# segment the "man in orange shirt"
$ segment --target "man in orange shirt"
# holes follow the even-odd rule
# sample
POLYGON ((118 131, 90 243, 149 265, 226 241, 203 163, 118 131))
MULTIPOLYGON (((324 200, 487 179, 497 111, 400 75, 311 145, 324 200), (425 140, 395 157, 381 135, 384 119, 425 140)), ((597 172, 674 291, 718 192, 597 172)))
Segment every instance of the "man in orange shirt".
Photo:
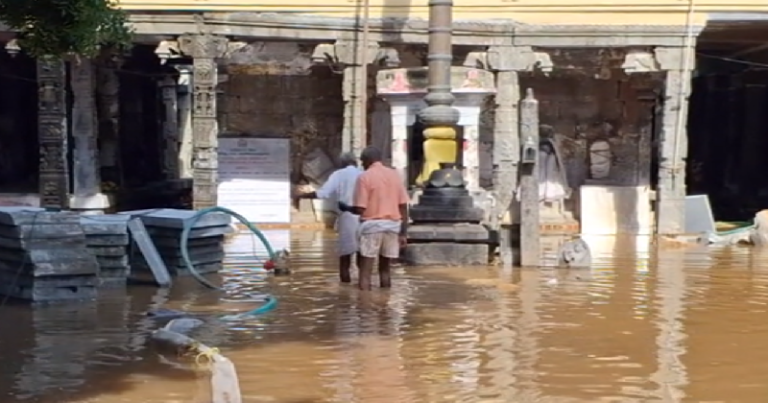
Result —
POLYGON ((409 198, 402 179, 397 171, 382 164, 382 153, 377 147, 367 147, 360 156, 365 170, 358 178, 355 190, 354 205, 356 211, 360 216, 361 223, 358 232, 360 237, 359 246, 359 289, 364 290, 371 290, 371 277, 375 258, 379 256, 379 267, 380 287, 385 288, 391 287, 391 275, 390 271, 391 261, 399 257, 400 250, 406 244, 407 214, 409 198))

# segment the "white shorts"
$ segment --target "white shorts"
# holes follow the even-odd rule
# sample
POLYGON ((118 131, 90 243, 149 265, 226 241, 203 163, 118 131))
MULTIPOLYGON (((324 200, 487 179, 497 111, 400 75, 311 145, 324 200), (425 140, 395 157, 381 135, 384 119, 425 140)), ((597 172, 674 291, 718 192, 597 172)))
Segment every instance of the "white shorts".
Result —
POLYGON ((385 258, 396 259, 399 257, 400 249, 399 234, 391 232, 377 232, 379 233, 362 234, 360 237, 360 253, 363 257, 372 258, 380 256, 385 258))

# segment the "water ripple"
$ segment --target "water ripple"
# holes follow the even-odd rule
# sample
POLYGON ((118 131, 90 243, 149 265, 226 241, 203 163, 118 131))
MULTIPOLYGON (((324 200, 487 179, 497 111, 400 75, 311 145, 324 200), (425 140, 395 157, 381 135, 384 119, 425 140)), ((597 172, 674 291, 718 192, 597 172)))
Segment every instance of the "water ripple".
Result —
POLYGON ((649 239, 587 238, 595 254, 593 269, 548 269, 507 272, 494 269, 438 268, 396 269, 394 289, 362 293, 336 282, 333 238, 321 233, 297 232, 291 237, 275 231, 266 233, 278 249, 290 248, 297 273, 288 277, 269 278, 259 271, 267 254, 250 235, 242 234, 230 240, 226 272, 222 274, 223 293, 207 290, 187 279, 180 279, 171 291, 140 288, 105 293, 96 304, 40 307, 0 306, 0 315, 14 330, 0 332, 0 358, 7 375, 0 379, 0 402, 50 403, 188 402, 205 390, 207 379, 196 376, 185 361, 147 347, 147 335, 161 323, 145 316, 146 309, 161 307, 190 310, 208 321, 195 337, 219 348, 237 364, 245 402, 480 402, 648 402, 715 401, 764 402, 761 385, 768 381, 768 350, 762 348, 768 332, 768 252, 743 248, 672 248, 652 245, 649 239), (259 306, 253 296, 270 292, 281 299, 276 312, 235 322, 219 322, 215 316, 259 306))

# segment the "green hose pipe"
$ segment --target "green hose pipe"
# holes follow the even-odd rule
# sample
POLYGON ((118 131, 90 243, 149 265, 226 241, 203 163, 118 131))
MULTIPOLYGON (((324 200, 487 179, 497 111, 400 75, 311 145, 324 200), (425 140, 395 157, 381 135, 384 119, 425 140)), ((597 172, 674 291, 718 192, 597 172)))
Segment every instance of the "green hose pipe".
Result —
POLYGON ((213 289, 221 290, 221 288, 213 284, 203 277, 194 267, 189 256, 188 246, 189 236, 192 229, 197 222, 204 216, 212 213, 221 212, 229 215, 235 218, 257 236, 265 248, 270 259, 275 259, 275 253, 270 243, 260 230, 241 215, 229 209, 223 207, 216 206, 200 210, 184 222, 183 230, 181 234, 180 245, 180 249, 185 266, 193 276, 197 280, 206 287, 213 289))

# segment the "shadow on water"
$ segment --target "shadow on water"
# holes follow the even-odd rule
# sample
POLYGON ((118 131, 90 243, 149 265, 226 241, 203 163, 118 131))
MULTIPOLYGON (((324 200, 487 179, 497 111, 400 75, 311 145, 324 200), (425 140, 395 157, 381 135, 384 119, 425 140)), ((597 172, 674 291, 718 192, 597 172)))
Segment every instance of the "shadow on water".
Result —
POLYGON ((224 293, 204 289, 191 281, 180 281, 169 291, 133 287, 104 293, 97 303, 35 307, 7 305, 0 308, 4 326, 0 333, 1 401, 47 403, 193 402, 200 381, 193 372, 172 367, 147 346, 146 335, 160 324, 143 315, 152 306, 180 309, 211 316, 251 308, 248 296, 258 292, 271 292, 281 300, 276 312, 239 323, 222 323, 211 319, 196 337, 219 348, 236 363, 245 402, 554 402, 622 401, 627 402, 720 401, 764 402, 763 386, 768 380, 768 352, 762 347, 768 333, 768 252, 743 248, 704 248, 649 244, 648 240, 603 238, 587 240, 594 249, 595 263, 593 269, 505 272, 492 268, 410 268, 396 272, 394 289, 363 294, 337 283, 333 256, 334 240, 326 234, 298 231, 290 242, 297 272, 294 276, 266 279, 249 269, 259 263, 244 260, 254 250, 249 238, 242 237, 229 244, 231 265, 223 276, 224 293))

